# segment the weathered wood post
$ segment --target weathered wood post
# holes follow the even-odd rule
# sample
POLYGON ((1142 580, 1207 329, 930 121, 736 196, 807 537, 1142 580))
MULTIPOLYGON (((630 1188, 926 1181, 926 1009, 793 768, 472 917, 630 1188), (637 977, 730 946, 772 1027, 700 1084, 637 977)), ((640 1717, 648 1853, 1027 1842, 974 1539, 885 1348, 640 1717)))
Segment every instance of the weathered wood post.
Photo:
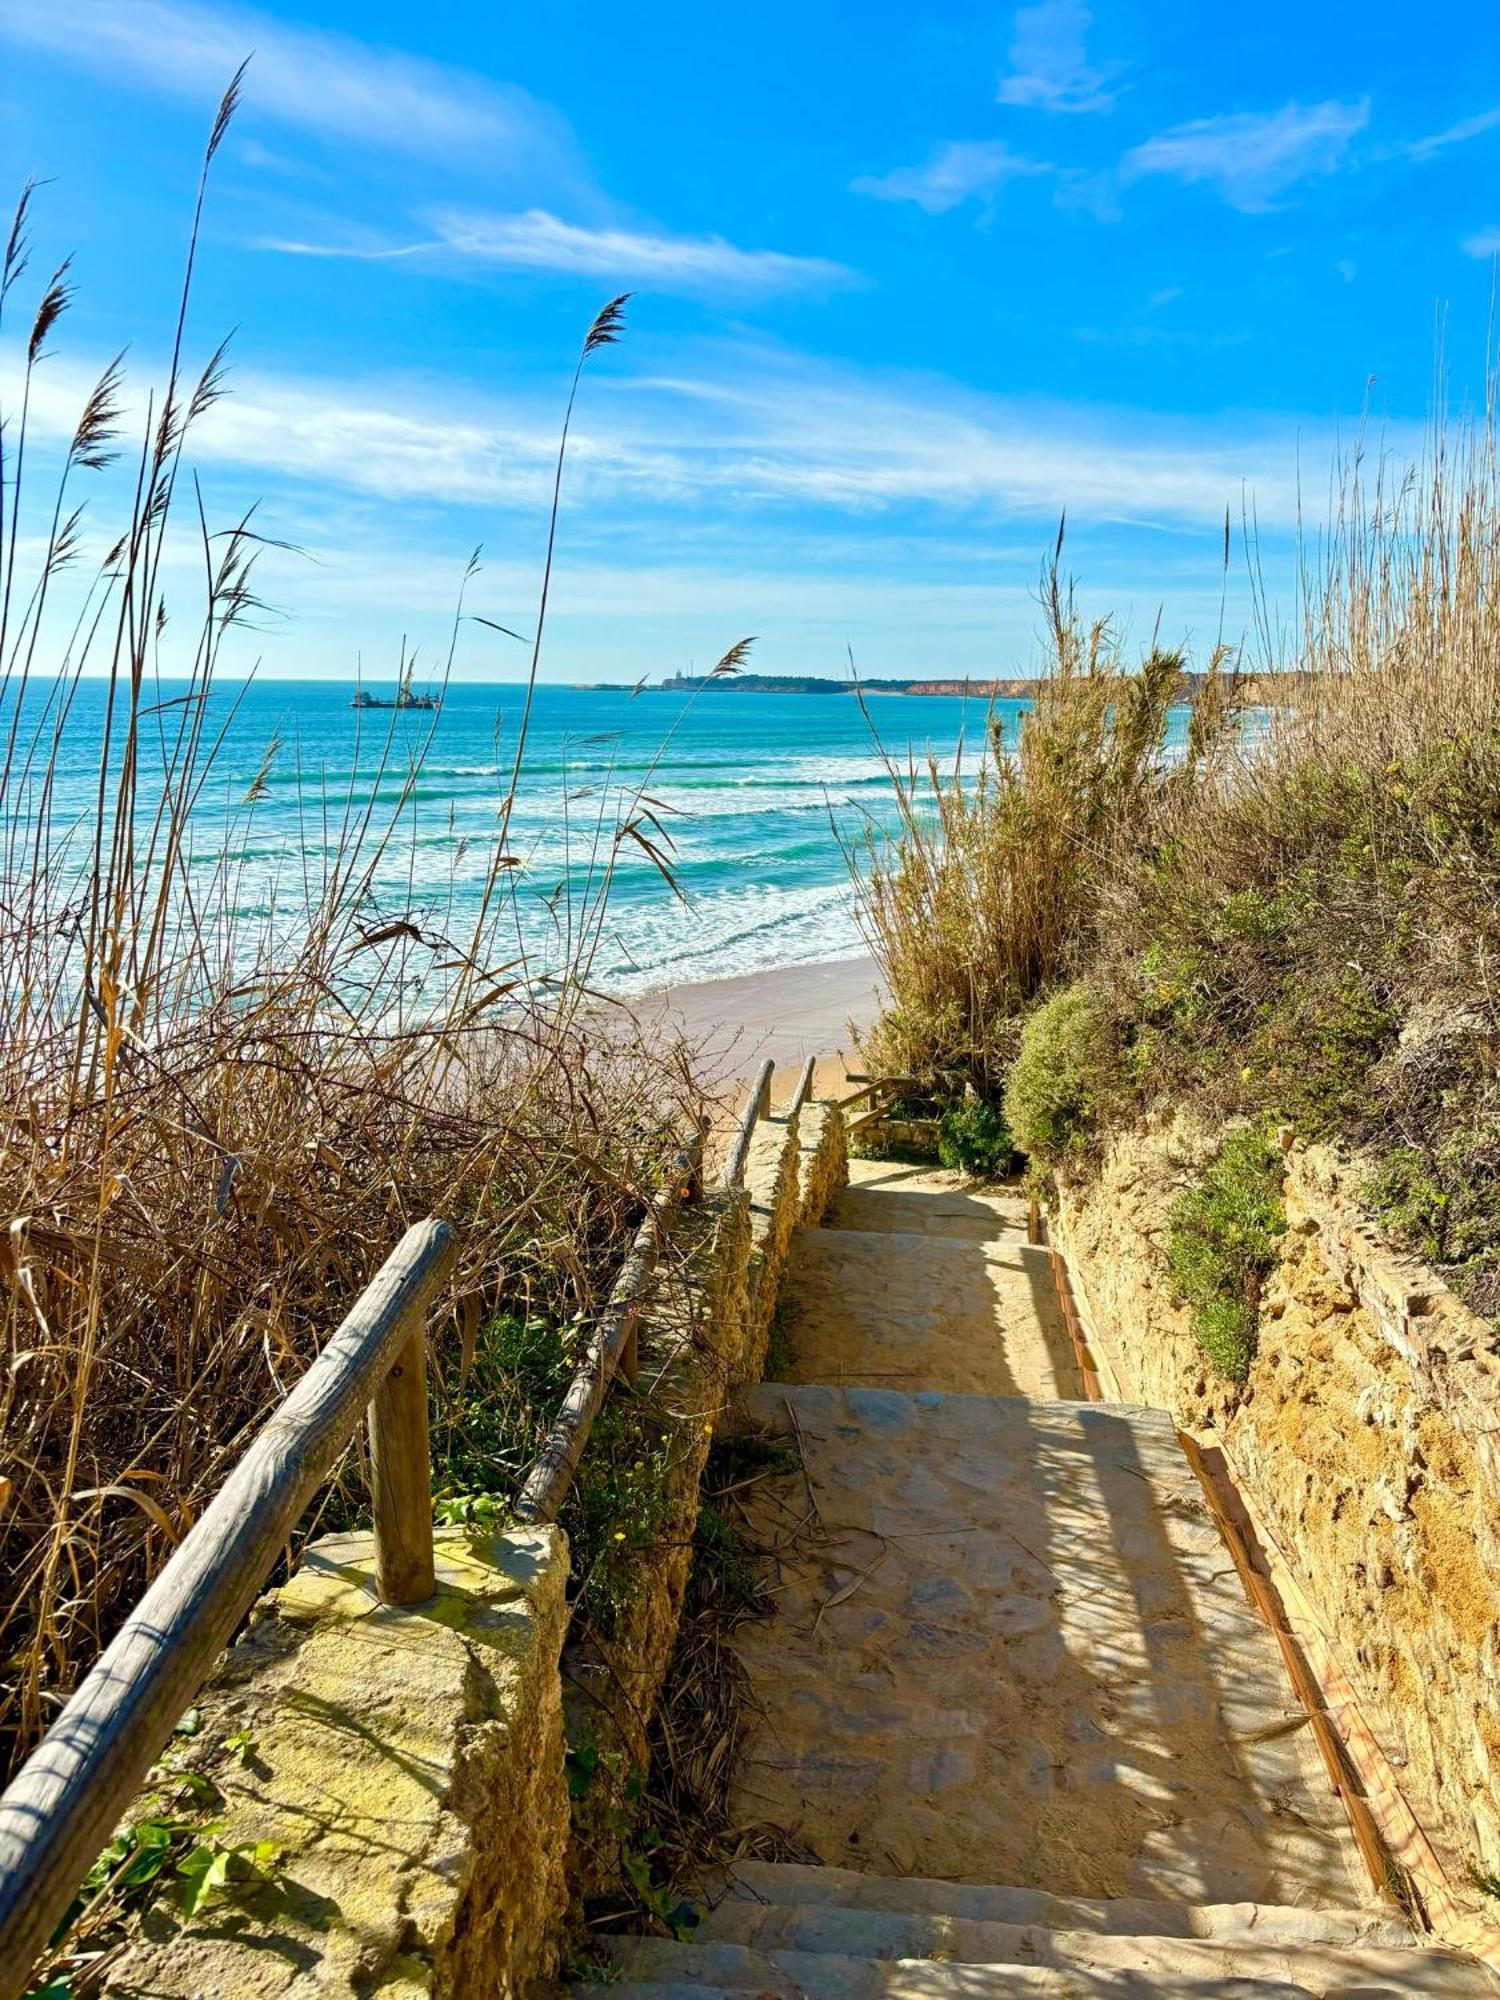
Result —
POLYGON ((817 1060, 816 1056, 809 1056, 805 1062, 787 1112, 788 1120, 797 1117, 811 1094, 817 1060))
POLYGON ((424 1326, 417 1317, 407 1341, 369 1406, 368 1420, 377 1585, 383 1601, 394 1606, 412 1606, 426 1601, 436 1591, 424 1326))
POLYGON ((760 1121, 769 1118, 771 1109, 771 1093, 774 1064, 773 1060, 767 1060, 762 1066, 757 1082, 755 1118, 760 1121))

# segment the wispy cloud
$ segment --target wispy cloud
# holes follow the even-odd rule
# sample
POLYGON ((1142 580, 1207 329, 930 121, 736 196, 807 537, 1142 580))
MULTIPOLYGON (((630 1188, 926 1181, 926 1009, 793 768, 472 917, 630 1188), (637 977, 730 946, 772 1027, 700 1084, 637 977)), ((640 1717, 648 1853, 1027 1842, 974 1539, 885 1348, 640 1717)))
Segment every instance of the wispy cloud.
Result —
POLYGON ((1109 109, 1117 93, 1110 86, 1118 66, 1099 68, 1088 63, 1085 44, 1093 15, 1083 0, 1038 0, 1038 4, 1018 9, 1014 19, 1009 70, 999 79, 998 102, 1059 113, 1085 113, 1109 109))
POLYGON ((881 176, 862 176, 852 183, 853 190, 887 201, 911 201, 931 214, 945 213, 969 198, 994 195, 1005 182, 1021 177, 1045 175, 1053 171, 1048 164, 1017 153, 1002 141, 955 141, 936 148, 925 163, 916 167, 895 169, 881 176))
POLYGON ((1500 226, 1491 226, 1476 232, 1464 240, 1462 247, 1468 256, 1478 259, 1486 259, 1500 255, 1500 226))
POLYGON ((329 31, 299 27, 247 7, 209 5, 207 0, 7 0, 0 12, 0 36, 111 76, 124 76, 210 106, 245 56, 254 56, 246 91, 246 109, 318 133, 383 149, 448 157, 470 150, 531 165, 571 150, 566 126, 559 115, 521 89, 329 31))
POLYGON ((1413 142, 1409 142, 1400 149, 1408 157, 1417 161, 1424 161, 1454 146, 1468 142, 1500 126, 1500 106, 1496 106, 1413 142))
POLYGON ((1333 173, 1342 164, 1351 142, 1369 123, 1370 103, 1364 98, 1354 103, 1331 101, 1306 106, 1293 102, 1270 114, 1236 113, 1192 121, 1153 137, 1126 154, 1120 170, 1123 179, 1132 180, 1155 175, 1214 186, 1230 205, 1248 213, 1274 208, 1278 198, 1302 181, 1333 173))
POLYGON ((568 222, 540 208, 513 214, 452 209, 427 218, 434 233, 413 242, 381 243, 360 238, 338 243, 276 238, 262 240, 261 248, 299 256, 377 262, 446 254, 468 261, 506 268, 567 273, 598 278, 606 283, 688 293, 725 292, 760 295, 798 289, 822 289, 859 282, 857 272, 832 260, 741 248, 717 236, 695 237, 616 227, 589 227, 568 222))
POLYGON ((450 209, 434 218, 444 246, 471 258, 514 268, 571 272, 629 283, 652 283, 670 288, 700 290, 728 287, 737 291, 758 292, 839 285, 855 281, 857 275, 846 266, 824 258, 795 256, 768 250, 745 250, 717 236, 695 237, 610 227, 590 228, 566 222, 543 210, 533 209, 521 214, 495 214, 450 209))
MULTIPOLYGON (((1078 520, 1213 524, 1250 483, 1263 522, 1286 523, 1295 517, 1295 443, 1289 426, 1245 426, 1214 432, 1156 416, 1057 406, 977 394, 945 379, 873 374, 742 343, 689 352, 677 373, 601 378, 574 435, 571 481, 575 493, 629 515, 775 506, 856 518, 912 509, 1046 522, 1065 504, 1078 520)), ((546 499, 555 449, 556 393, 494 397, 466 382, 350 381, 246 372, 195 432, 194 457, 202 465, 240 473, 281 493, 334 490, 459 508, 534 509, 546 499)), ((87 374, 59 361, 35 393, 37 431, 65 440, 86 389, 87 374)))

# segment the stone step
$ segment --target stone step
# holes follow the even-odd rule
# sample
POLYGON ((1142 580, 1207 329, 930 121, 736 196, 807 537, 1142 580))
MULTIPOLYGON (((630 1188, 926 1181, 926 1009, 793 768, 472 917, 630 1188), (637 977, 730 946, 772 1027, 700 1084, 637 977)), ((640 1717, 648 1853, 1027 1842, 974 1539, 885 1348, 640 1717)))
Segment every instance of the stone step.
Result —
MULTIPOLYGON (((1058 1895, 1044 1890, 873 1875, 847 1869, 749 1860, 736 1864, 697 1936, 769 1948, 768 1938, 779 1948, 849 1950, 851 1946, 811 1941, 817 1936, 850 1936, 844 1927, 868 1916, 906 1924, 899 1950, 881 1955, 928 1956, 960 1924, 982 1933, 1008 1926, 1036 1926, 1052 1930, 1286 1944, 1306 1943, 1406 1949, 1418 1941, 1403 1916, 1382 1907, 1325 1909, 1246 1902, 1194 1905, 1138 1898, 1094 1899, 1058 1895), (790 1916, 794 1935, 780 1933, 770 1919, 790 1916), (818 1928, 824 1917, 834 1921, 826 1933, 818 1928)), ((993 1956, 965 1946, 961 1955, 969 1959, 993 1956)))
MULTIPOLYGON (((983 1995, 985 2000, 1147 2000, 1147 1996, 1160 1996, 1160 2000, 1307 2000, 1306 1989, 1278 1983, 1220 1979, 1153 1982, 1146 1988, 1132 1980, 1122 1985, 1114 1975, 1102 1978, 1044 1968, 968 1967, 963 1970, 974 1978, 964 1986, 961 2000, 983 1995)), ((609 2000, 743 2000, 747 1988, 708 1980, 675 1982, 625 1979, 612 1981, 607 1988, 609 2000)), ((801 1986, 784 1980, 761 1989, 769 2000, 781 2000, 781 1996, 806 1995, 809 2000, 842 2000, 842 1990, 823 1985, 801 1986)), ((1395 1989, 1361 1987, 1350 1989, 1346 2000, 1394 2000, 1395 1989)), ((600 2000, 600 1988, 592 1984, 577 1984, 571 1990, 572 2000, 600 2000)), ((917 2000, 927 2000, 929 1987, 916 1985, 899 1990, 917 2000)), ((946 1992, 934 2000, 950 2000, 946 1992)))
POLYGON ((929 1234, 952 1240, 1025 1240, 1029 1202, 1018 1186, 977 1190, 965 1186, 956 1175, 860 1162, 876 1169, 836 1195, 826 1216, 830 1226, 843 1230, 882 1233, 894 1230, 929 1234))
POLYGON ((726 1901, 709 1916, 698 1936, 705 1942, 737 1944, 761 1954, 810 1953, 883 1960, 935 1960, 982 1964, 1093 1965, 1100 1969, 1129 1970, 1142 1946, 1183 1947, 1187 1966, 1210 1964, 1207 1953, 1252 1951, 1278 1953, 1275 1964, 1295 1959, 1300 1979, 1316 1970, 1330 1979, 1352 1952, 1383 1956, 1422 1951, 1410 1934, 1392 1944, 1318 1939, 1306 1929, 1290 1937, 1247 1928, 1210 1937, 1173 1938, 1157 1933, 1134 1934, 975 1920, 931 1914, 842 1909, 826 1905, 783 1909, 726 1901))
POLYGON ((956 1956, 920 1959, 786 1950, 758 1951, 730 1943, 680 1943, 654 1938, 618 1939, 609 1954, 625 1981, 704 1986, 797 2000, 963 2000, 975 1994, 1032 1993, 1086 1996, 1166 1995, 1309 1996, 1316 2000, 1406 2000, 1415 1995, 1443 1996, 1443 2000, 1494 2000, 1496 1989, 1482 1966, 1434 1950, 1263 1946, 1100 1934, 1033 1932, 1034 1956, 971 1962, 956 1956), (1015 1983, 1037 1973, 1052 1976, 1052 1986, 1015 1983))
POLYGON ((1000 1243, 889 1229, 882 1233, 823 1226, 794 1231, 780 1314, 790 1361, 783 1379, 1050 1399, 1081 1395, 1075 1355, 1055 1292, 1047 1251, 1016 1236, 1000 1243))
POLYGON ((800 1440, 808 1483, 765 1484, 751 1495, 752 1533, 777 1554, 777 1617, 742 1627, 733 1640, 756 1693, 731 1802, 737 1824, 771 1823, 794 1835, 817 1861, 890 1875, 1002 1882, 1097 1900, 1131 1895, 1162 1902, 1358 1905, 1368 1884, 1272 1635, 1250 1606, 1167 1414, 1128 1407, 771 1383, 746 1398, 750 1417, 800 1440), (787 1543, 814 1500, 821 1533, 787 1543))

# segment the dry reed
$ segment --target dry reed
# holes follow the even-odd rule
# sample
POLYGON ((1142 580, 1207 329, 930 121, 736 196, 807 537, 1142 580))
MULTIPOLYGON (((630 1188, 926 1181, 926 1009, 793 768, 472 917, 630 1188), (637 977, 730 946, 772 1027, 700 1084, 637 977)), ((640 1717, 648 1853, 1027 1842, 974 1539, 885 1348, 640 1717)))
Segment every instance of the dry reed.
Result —
MULTIPOLYGON (((6 973, 0 1059, 0 1314, 3 1318, 0 1513, 0 1763, 26 1753, 271 1408, 412 1218, 438 1213, 457 1224, 464 1249, 436 1356, 440 1409, 461 1396, 485 1316, 499 1308, 563 1321, 588 1312, 607 1286, 667 1147, 700 1107, 684 1051, 619 1033, 585 991, 621 842, 650 842, 649 806, 635 798, 612 819, 601 805, 559 921, 556 962, 533 967, 521 947, 510 811, 524 751, 523 721, 478 920, 461 939, 443 934, 441 907, 391 902, 383 885, 403 851, 422 759, 385 740, 377 779, 314 806, 306 855, 290 853, 265 920, 239 921, 239 866, 265 780, 216 826, 204 803, 227 721, 212 690, 225 639, 255 613, 258 534, 249 518, 211 533, 185 455, 195 426, 223 392, 222 353, 187 369, 192 269, 209 169, 235 108, 238 77, 221 105, 204 157, 166 378, 127 456, 124 524, 92 576, 83 569, 91 532, 79 490, 121 451, 122 367, 112 363, 86 401, 53 489, 38 512, 28 429, 33 381, 70 302, 66 266, 48 283, 21 334, 20 393, 0 433, 0 943, 6 973), (59 805, 59 775, 84 675, 107 687, 92 811, 72 821, 59 805), (201 618, 187 637, 163 599, 163 554, 183 512, 195 519, 204 579, 201 618)), ((29 259, 29 190, 5 251, 1 311, 16 312, 29 259)), ((587 359, 620 333, 622 301, 612 301, 587 333, 567 413, 587 359)), ((539 602, 528 695, 541 659, 551 564, 539 602)))

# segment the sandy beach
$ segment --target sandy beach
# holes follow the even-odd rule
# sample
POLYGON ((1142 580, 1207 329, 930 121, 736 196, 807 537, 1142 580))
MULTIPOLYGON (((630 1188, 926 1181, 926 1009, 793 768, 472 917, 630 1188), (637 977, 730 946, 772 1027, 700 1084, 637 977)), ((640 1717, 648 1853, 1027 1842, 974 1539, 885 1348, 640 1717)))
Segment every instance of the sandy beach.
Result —
POLYGON ((768 1057, 777 1064, 776 1097, 789 1093, 794 1079, 782 1073, 799 1069, 809 1055, 819 1056, 818 1088, 824 1088, 841 1077, 845 1066, 859 1068, 851 1029, 871 1025, 880 1007, 879 973, 872 958, 862 956, 673 987, 643 997, 635 1006, 642 1019, 667 1019, 701 1049, 707 1074, 727 1081, 743 1077, 768 1057))

